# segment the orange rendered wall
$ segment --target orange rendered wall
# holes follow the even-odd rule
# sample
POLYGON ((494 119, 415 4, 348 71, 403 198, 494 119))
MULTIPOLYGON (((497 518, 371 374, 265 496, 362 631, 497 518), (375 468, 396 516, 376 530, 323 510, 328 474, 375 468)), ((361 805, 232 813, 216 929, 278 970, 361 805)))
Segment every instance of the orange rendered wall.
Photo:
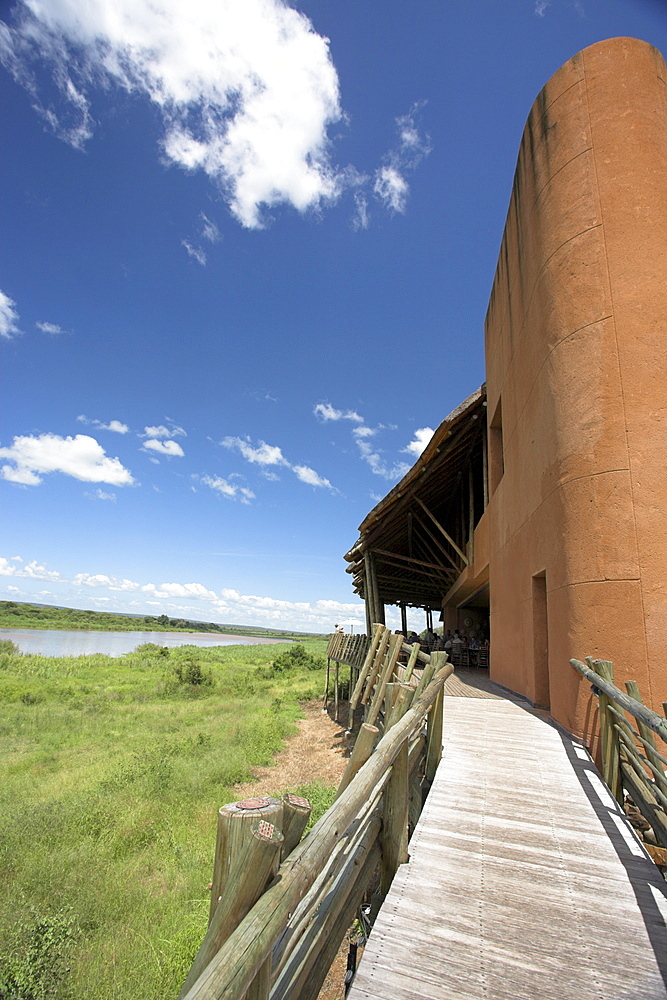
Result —
POLYGON ((552 716, 577 735, 591 735, 595 723, 589 686, 569 667, 568 658, 589 655, 614 660, 618 684, 635 677, 646 701, 659 711, 667 693, 667 70, 661 54, 645 42, 619 37, 589 47, 565 64, 548 82, 534 103, 523 135, 507 219, 486 320, 487 410, 490 425, 501 399, 504 472, 487 508, 492 660, 491 677, 537 702, 546 700, 536 681, 535 625, 536 575, 545 574, 548 641, 548 697, 552 716))

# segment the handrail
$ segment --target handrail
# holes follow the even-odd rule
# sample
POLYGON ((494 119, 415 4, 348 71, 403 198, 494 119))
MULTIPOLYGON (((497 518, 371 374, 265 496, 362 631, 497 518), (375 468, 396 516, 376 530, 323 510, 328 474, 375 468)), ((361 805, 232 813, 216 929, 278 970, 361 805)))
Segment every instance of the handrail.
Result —
POLYGON ((656 749, 654 733, 667 744, 667 721, 642 703, 636 681, 626 681, 627 694, 613 684, 613 662, 586 657, 587 664, 574 658, 570 659, 571 666, 591 683, 593 692, 598 697, 600 748, 603 778, 619 804, 624 807, 626 793, 652 829, 654 843, 646 842, 645 846, 655 859, 664 865, 667 846, 667 758, 656 749), (625 714, 635 717, 637 728, 632 727, 625 714))
MULTIPOLYGON (((408 817, 412 815, 414 801, 421 803, 421 784, 431 780, 441 754, 443 686, 454 669, 444 654, 436 654, 426 668, 432 680, 415 688, 400 682, 399 673, 393 673, 392 658, 384 655, 387 644, 378 642, 377 684, 370 682, 369 693, 384 701, 384 734, 371 754, 343 788, 328 811, 282 863, 274 879, 223 943, 193 984, 182 995, 184 1000, 239 1000, 247 993, 257 1000, 312 1000, 314 985, 329 967, 332 943, 341 940, 353 920, 361 896, 380 860, 382 869, 381 893, 385 893, 398 865, 407 860, 408 817), (423 722, 428 717, 426 741, 422 734, 423 722), (419 791, 410 796, 410 787, 419 791)), ((370 725, 363 726, 364 736, 378 730, 370 725)))
MULTIPOLYGON (((597 687, 620 705, 637 719, 646 725, 667 743, 667 721, 651 709, 627 695, 612 683, 606 680, 599 674, 577 659, 573 658, 569 661, 572 666, 597 687)), ((593 663, 602 662, 594 659, 593 663)))

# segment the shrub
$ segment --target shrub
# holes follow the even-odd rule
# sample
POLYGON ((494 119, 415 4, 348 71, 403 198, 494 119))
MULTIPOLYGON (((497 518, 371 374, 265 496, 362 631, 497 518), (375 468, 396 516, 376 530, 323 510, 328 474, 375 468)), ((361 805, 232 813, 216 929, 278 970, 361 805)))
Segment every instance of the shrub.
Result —
POLYGON ((189 657, 181 663, 174 665, 173 670, 180 684, 194 686, 205 686, 212 687, 214 683, 212 672, 203 670, 200 662, 192 657, 189 657))
POLYGON ((15 656, 20 655, 20 649, 13 641, 9 640, 0 640, 0 654, 15 656))
POLYGON ((294 644, 286 649, 277 656, 273 663, 273 668, 274 672, 279 673, 292 670, 318 670, 322 668, 324 664, 322 659, 307 652, 304 646, 300 644, 294 644))
POLYGON ((29 919, 22 920, 18 925, 17 945, 10 954, 0 957, 0 999, 5 1000, 46 1000, 50 997, 63 998, 70 996, 66 981, 70 970, 67 964, 68 954, 78 934, 78 928, 72 915, 65 910, 49 915, 41 915, 31 906, 29 919))

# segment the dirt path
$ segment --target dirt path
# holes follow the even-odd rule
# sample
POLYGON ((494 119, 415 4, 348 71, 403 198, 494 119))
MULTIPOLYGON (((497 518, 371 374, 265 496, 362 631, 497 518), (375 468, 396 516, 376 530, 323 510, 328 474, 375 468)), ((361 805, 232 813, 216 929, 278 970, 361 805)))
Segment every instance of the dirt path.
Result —
MULTIPOLYGON (((270 795, 286 789, 295 789, 314 780, 330 785, 337 785, 345 768, 352 742, 345 734, 345 727, 335 722, 321 707, 322 702, 308 702, 304 707, 304 718, 298 721, 298 733, 288 739, 284 749, 277 754, 272 765, 255 769, 254 781, 234 786, 239 799, 261 795, 270 795)), ((328 973, 317 1000, 344 1000, 344 981, 348 948, 348 942, 344 941, 328 973)))

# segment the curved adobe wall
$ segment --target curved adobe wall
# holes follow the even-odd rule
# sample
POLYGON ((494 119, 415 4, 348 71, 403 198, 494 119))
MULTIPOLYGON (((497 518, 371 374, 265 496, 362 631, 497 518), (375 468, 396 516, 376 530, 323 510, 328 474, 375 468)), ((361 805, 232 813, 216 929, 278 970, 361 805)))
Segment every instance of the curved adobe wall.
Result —
POLYGON ((592 732, 590 693, 568 665, 569 657, 589 654, 615 660, 617 684, 632 676, 656 709, 667 696, 667 110, 667 69, 659 52, 646 43, 623 37, 598 43, 575 56, 550 79, 533 105, 522 139, 507 220, 486 321, 488 415, 492 448, 503 450, 504 471, 489 504, 492 677, 538 702, 549 703, 553 717, 580 734, 592 732), (543 659, 544 629, 542 610, 547 610, 548 680, 543 659))

